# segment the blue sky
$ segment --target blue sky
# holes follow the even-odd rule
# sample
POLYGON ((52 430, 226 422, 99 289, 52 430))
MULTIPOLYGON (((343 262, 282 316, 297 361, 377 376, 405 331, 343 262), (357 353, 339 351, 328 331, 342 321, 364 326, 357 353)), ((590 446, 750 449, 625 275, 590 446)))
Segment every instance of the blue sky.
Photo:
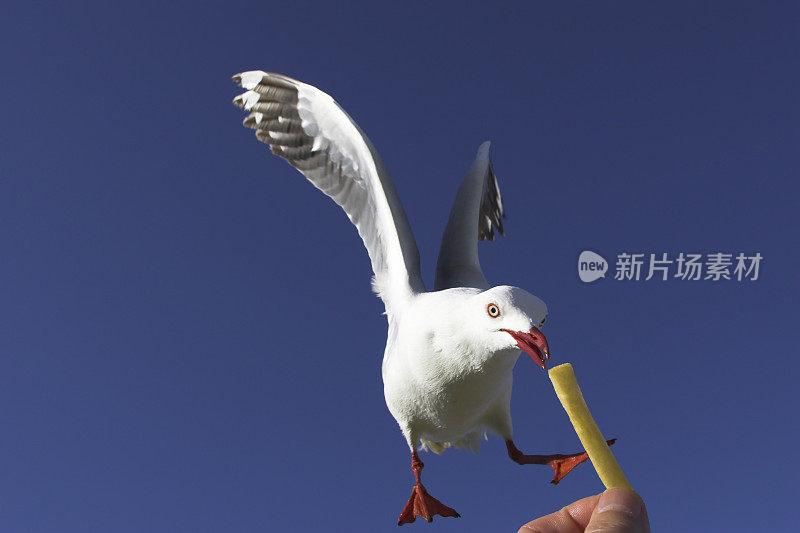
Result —
MULTIPOLYGON (((619 437, 614 453, 645 500, 655 529, 688 532, 788 529, 798 521, 797 305, 798 291, 798 7, 790 3, 492 3, 412 5, 405 3, 139 3, 127 6, 105 3, 7 5, 0 20, 0 55, 3 71, 0 140, 0 425, 0 529, 7 531, 391 531, 413 483, 406 444, 383 403, 380 364, 386 335, 381 303, 369 292, 370 265, 354 230, 339 209, 241 127, 230 74, 258 68, 289 74, 331 93, 371 137, 391 172, 418 240, 426 283, 432 284, 436 253, 452 197, 479 144, 488 138, 508 213, 505 238, 480 248, 488 280, 525 287, 549 303, 546 331, 555 362, 572 362, 592 411, 607 437, 619 437), (760 253, 764 256, 758 281, 579 281, 576 257, 587 248, 613 261, 618 253, 760 253)), ((455 451, 423 456, 428 490, 464 516, 403 527, 439 531, 505 531, 603 488, 586 464, 553 488, 547 468, 521 467, 508 460, 501 439, 491 437, 479 455, 455 451)), ((543 372, 526 358, 519 359, 512 405, 516 443, 528 453, 568 452, 580 446, 543 372)))

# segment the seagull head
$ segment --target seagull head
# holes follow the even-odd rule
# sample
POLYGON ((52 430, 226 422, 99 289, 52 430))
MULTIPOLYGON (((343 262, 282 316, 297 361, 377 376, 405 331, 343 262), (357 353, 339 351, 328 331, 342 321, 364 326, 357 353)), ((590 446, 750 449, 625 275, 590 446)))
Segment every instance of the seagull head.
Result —
POLYGON ((544 369, 550 355, 548 343, 541 331, 548 315, 546 304, 537 297, 522 289, 510 286, 498 286, 479 293, 473 296, 471 304, 474 328, 485 331, 484 337, 491 351, 501 351, 518 348, 530 356, 537 365, 544 369))

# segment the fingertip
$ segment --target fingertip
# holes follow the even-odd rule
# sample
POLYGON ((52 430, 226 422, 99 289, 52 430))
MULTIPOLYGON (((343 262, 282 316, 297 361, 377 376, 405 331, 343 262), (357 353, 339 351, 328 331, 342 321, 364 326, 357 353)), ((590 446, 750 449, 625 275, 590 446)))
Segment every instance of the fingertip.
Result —
POLYGON ((567 512, 575 523, 579 525, 582 529, 587 526, 595 509, 597 506, 601 495, 597 494, 577 501, 563 508, 562 511, 567 512))
POLYGON ((519 529, 518 533, 582 533, 587 525, 600 497, 600 495, 594 495, 574 502, 551 514, 544 516, 526 524, 519 529))
POLYGON ((636 492, 623 488, 611 488, 601 494, 596 507, 585 529, 585 533, 612 531, 623 533, 645 533, 650 531, 649 524, 643 500, 636 492))
POLYGON ((625 488, 618 487, 609 489, 602 493, 597 504, 597 514, 613 510, 614 511, 626 513, 635 518, 641 514, 643 505, 643 501, 639 495, 635 492, 625 488))

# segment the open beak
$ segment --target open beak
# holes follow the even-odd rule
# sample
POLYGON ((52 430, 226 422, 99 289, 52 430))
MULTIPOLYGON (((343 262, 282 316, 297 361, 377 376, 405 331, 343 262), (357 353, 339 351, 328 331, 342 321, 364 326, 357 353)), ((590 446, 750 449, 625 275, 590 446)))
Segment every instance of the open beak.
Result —
POLYGON ((546 370, 546 362, 550 357, 548 344, 546 338, 538 328, 532 327, 529 332, 513 331, 506 329, 501 329, 513 337, 517 342, 518 347, 530 356, 536 364, 540 366, 543 370, 546 370))

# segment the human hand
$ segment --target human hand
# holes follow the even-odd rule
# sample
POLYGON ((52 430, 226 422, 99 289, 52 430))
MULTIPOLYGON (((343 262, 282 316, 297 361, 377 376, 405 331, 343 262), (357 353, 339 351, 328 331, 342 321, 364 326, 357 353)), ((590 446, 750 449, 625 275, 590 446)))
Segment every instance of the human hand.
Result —
POLYGON ((644 503, 640 496, 634 492, 623 488, 612 488, 601 494, 582 499, 571 504, 554 513, 537 519, 523 526, 517 533, 650 533, 649 521, 644 503))

